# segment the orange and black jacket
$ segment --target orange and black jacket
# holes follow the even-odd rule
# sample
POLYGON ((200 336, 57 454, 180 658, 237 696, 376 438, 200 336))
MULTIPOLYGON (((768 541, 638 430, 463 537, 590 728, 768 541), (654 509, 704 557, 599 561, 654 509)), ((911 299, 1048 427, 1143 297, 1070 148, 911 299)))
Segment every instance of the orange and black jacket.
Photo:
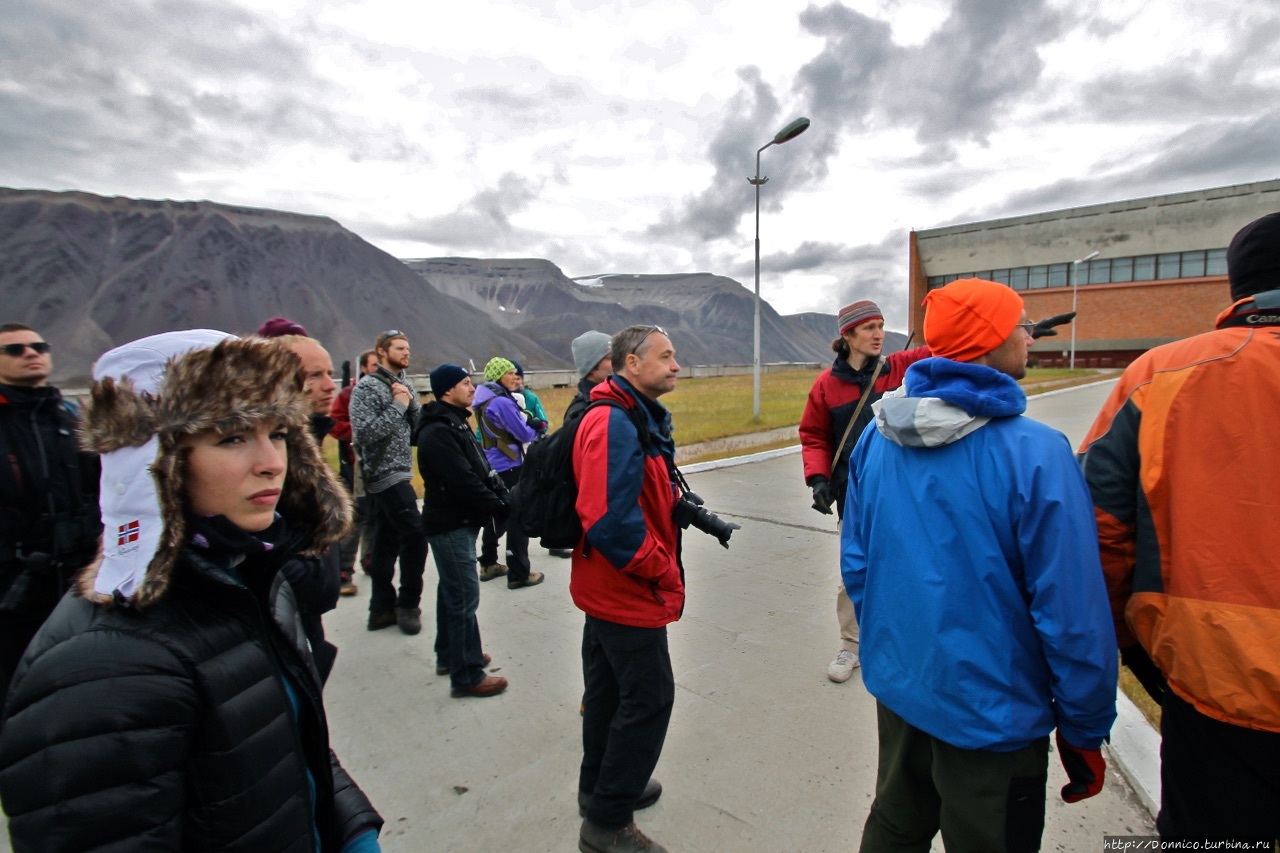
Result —
POLYGON ((1280 459, 1276 438, 1280 417, 1280 290, 1239 301, 1221 314, 1215 331, 1153 349, 1136 360, 1124 373, 1080 448, 1095 509, 1102 561, 1121 649, 1139 642, 1165 676, 1172 690, 1206 716, 1243 727, 1280 733, 1280 573, 1274 532, 1280 517, 1280 459))

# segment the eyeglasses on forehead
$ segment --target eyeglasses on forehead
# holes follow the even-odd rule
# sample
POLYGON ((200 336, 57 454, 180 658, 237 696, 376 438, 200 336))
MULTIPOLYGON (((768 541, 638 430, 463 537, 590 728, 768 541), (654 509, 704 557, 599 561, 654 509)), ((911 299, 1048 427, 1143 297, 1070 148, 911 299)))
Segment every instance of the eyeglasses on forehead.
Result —
POLYGON ((630 352, 632 354, 637 354, 638 350, 651 335, 655 333, 659 333, 669 337, 669 336, 661 326, 651 325, 652 326, 643 327, 644 333, 637 342, 630 352))

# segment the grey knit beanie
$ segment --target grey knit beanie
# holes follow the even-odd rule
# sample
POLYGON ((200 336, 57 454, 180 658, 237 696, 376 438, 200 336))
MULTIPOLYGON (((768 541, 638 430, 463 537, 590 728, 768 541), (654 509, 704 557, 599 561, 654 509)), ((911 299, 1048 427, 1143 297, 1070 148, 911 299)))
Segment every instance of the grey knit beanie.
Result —
POLYGON ((591 330, 575 338, 571 344, 573 359, 580 378, 585 378, 588 373, 598 365, 600 361, 610 353, 610 336, 599 331, 591 330))

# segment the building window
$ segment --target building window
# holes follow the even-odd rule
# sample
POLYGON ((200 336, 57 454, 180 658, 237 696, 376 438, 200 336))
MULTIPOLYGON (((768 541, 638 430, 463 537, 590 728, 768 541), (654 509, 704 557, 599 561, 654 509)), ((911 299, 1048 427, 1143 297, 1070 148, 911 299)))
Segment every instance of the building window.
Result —
POLYGON ((1133 263, 1134 259, 1131 257, 1113 259, 1111 265, 1111 281, 1120 283, 1133 281, 1133 263))
POLYGON ((1164 253, 1157 256, 1157 279, 1162 280, 1180 278, 1180 253, 1164 253))
POLYGON ((1189 278, 1194 277, 1202 277, 1205 273, 1205 251, 1195 251, 1183 252, 1181 258, 1181 277, 1189 278))
POLYGON ((1212 276, 1223 275, 1227 275, 1226 254, 1226 249, 1213 249, 1206 252, 1206 275, 1212 276))
POLYGON ((1155 267, 1156 259, 1154 255, 1139 256, 1134 258, 1133 281, 1150 281, 1155 279, 1155 267))
POLYGON ((993 270, 991 280, 1000 283, 1008 285, 1010 282, 1010 269, 1000 269, 998 270, 993 270))
POLYGON ((1111 261, 1108 259, 1096 259, 1087 263, 1088 270, 1080 270, 1082 281, 1079 283, 1090 284, 1105 284, 1110 282, 1110 271, 1111 261))
POLYGON ((1009 285, 1015 290, 1028 290, 1028 279, 1029 269, 1025 267, 1013 269, 1011 273, 1009 285))
POLYGON ((1028 283, 1028 289, 1041 289, 1047 287, 1048 283, 1048 268, 1045 264, 1038 266, 1033 266, 1029 268, 1028 283))
POLYGON ((1064 287, 1069 285, 1068 276, 1068 268, 1069 264, 1063 263, 1049 265, 1048 271, 1049 279, 1048 287, 1064 287))

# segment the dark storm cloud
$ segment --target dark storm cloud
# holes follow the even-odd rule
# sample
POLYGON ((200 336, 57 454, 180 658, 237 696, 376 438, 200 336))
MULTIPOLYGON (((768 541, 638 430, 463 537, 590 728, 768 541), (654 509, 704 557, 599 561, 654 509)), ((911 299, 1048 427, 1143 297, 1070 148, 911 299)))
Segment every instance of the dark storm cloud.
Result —
MULTIPOLYGON (((737 71, 743 86, 725 107, 724 118, 708 144, 708 155, 715 168, 715 176, 703 191, 684 200, 678 208, 666 211, 649 230, 649 235, 685 241, 719 239, 733 234, 741 217, 754 210, 754 189, 747 180, 756 173, 755 150, 769 142, 772 135, 795 116, 782 116, 779 100, 770 85, 763 81, 757 68, 747 67, 737 71)), ((826 152, 832 144, 831 129, 816 126, 786 145, 785 153, 772 154, 772 147, 761 156, 761 175, 769 179, 769 183, 761 187, 761 210, 776 210, 781 207, 784 194, 825 175, 826 152)))
POLYGON ((171 185, 182 171, 241 167, 263 159, 274 146, 302 142, 343 146, 355 157, 398 156, 421 160, 424 153, 393 130, 363 127, 329 107, 334 87, 312 67, 304 41, 312 34, 304 22, 291 32, 236 6, 214 0, 165 0, 153 3, 123 0, 103 6, 63 0, 39 3, 10 3, 0 21, 0 86, 7 90, 4 129, 0 131, 0 160, 7 175, 60 175, 68 184, 85 187, 119 184, 171 185))
POLYGON ((921 45, 905 47, 893 43, 889 25, 835 3, 824 7, 809 7, 800 17, 802 28, 826 41, 822 51, 799 71, 796 90, 813 104, 814 114, 853 129, 874 121, 877 125, 914 128, 921 143, 956 141, 962 139, 984 140, 1002 123, 1002 109, 1033 89, 1044 68, 1036 50, 1043 44, 1057 39, 1062 23, 1043 0, 1009 3, 1002 0, 956 0, 949 14, 921 45))
POLYGON ((753 199, 743 177, 754 173, 753 151, 794 114, 807 114, 814 122, 809 132, 782 152, 769 156, 767 173, 775 180, 762 189, 762 207, 775 210, 789 194, 826 177, 829 159, 838 154, 840 136, 868 126, 913 128, 924 151, 911 154, 919 162, 894 165, 932 165, 953 159, 953 143, 963 140, 984 141, 1001 123, 1003 109, 1034 89, 1044 67, 1036 51, 1041 44, 1057 39, 1062 25, 1043 0, 1012 4, 999 0, 956 0, 948 16, 922 45, 902 47, 893 41, 890 25, 837 3, 809 7, 798 17, 802 29, 825 40, 822 50, 798 71, 793 93, 795 106, 784 111, 780 98, 753 67, 738 72, 743 86, 727 106, 707 151, 716 169, 710 185, 662 214, 649 233, 666 239, 713 240, 733 234, 741 217, 750 211, 753 199))
POLYGON ((1233 121, 1210 121, 1197 124, 1170 138, 1154 151, 1143 149, 1098 165, 1090 177, 1064 179, 1013 194, 997 208, 988 207, 954 219, 958 222, 1002 216, 1011 216, 1139 197, 1172 193, 1280 177, 1280 151, 1274 142, 1280 135, 1280 107, 1257 117, 1233 121))
POLYGON ((853 246, 820 241, 805 241, 794 250, 763 255, 761 259, 761 269, 780 273, 809 271, 817 269, 825 269, 833 265, 870 262, 889 263, 898 260, 901 254, 901 246, 896 245, 889 247, 883 243, 853 246))
POLYGON ((514 252, 527 252, 538 245, 545 235, 540 232, 520 228, 511 222, 511 218, 527 209, 538 196, 543 186, 513 173, 506 173, 499 178, 497 185, 480 191, 450 213, 438 216, 412 219, 401 223, 357 222, 352 224, 360 233, 372 239, 401 240, 427 243, 445 254, 473 252, 492 255, 514 252))

